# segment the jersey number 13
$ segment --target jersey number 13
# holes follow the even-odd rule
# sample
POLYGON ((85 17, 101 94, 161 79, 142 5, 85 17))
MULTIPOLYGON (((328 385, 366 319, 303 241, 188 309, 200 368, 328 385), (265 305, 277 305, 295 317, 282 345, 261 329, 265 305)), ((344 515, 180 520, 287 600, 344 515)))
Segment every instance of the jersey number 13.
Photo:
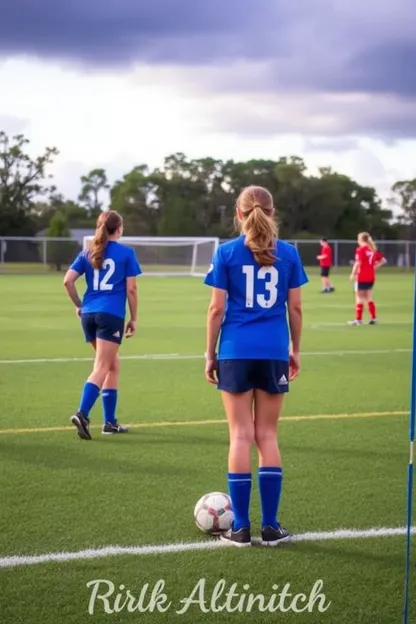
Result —
POLYGON ((115 271, 115 263, 113 259, 107 259, 103 262, 102 269, 107 269, 100 282, 100 270, 96 269, 94 270, 93 287, 93 291, 110 291, 113 289, 113 285, 108 283, 108 282, 113 275, 115 271))
POLYGON ((259 306, 263 308, 270 308, 276 303, 278 295, 278 284, 279 274, 277 270, 274 266, 267 267, 263 267, 256 271, 255 267, 251 265, 243 265, 242 270, 246 277, 246 307, 253 308, 255 300, 259 306), (255 297, 255 280, 262 280, 264 283, 264 287, 268 295, 266 299, 265 294, 257 294, 255 297))

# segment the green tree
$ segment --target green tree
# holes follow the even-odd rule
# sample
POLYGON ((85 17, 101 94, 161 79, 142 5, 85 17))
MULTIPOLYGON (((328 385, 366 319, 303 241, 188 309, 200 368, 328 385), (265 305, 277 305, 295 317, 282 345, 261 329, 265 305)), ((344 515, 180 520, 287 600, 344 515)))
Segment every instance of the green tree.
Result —
MULTIPOLYGON (((62 264, 68 264, 73 256, 76 244, 69 241, 61 241, 53 240, 51 241, 47 241, 47 257, 49 264, 55 266, 56 270, 61 271, 62 264)), ((70 231, 67 218, 62 212, 56 210, 51 219, 46 234, 47 237, 52 238, 70 238, 70 231)))
POLYGON ((104 201, 103 199, 110 187, 105 170, 100 168, 91 170, 88 175, 80 177, 82 186, 78 199, 82 206, 84 206, 89 216, 97 218, 104 207, 104 201))
POLYGON ((55 188, 47 182, 53 177, 46 171, 53 162, 54 158, 58 153, 58 149, 47 147, 42 155, 33 158, 27 154, 26 149, 29 142, 23 135, 17 135, 10 138, 5 132, 0 131, 0 235, 32 235, 36 230, 35 221, 33 211, 36 203, 41 197, 48 196, 55 188))
POLYGON ((120 180, 115 183, 111 189, 110 193, 111 201, 111 208, 117 211, 123 216, 125 234, 135 236, 157 236, 157 224, 159 217, 159 201, 155 191, 154 182, 149 178, 148 173, 147 166, 141 165, 135 167, 120 180))
POLYGON ((398 181, 393 185, 392 190, 395 196, 392 200, 395 204, 399 206, 402 212, 402 217, 401 222, 406 226, 408 226, 410 235, 413 239, 416 235, 416 178, 408 181, 398 181))

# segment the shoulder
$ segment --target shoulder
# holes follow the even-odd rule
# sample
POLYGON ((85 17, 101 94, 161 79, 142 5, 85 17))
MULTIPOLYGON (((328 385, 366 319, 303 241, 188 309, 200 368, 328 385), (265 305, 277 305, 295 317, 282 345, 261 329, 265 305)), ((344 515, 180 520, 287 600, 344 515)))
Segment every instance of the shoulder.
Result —
POLYGON ((133 254, 134 254, 134 250, 121 243, 114 241, 113 240, 111 244, 108 249, 108 250, 110 254, 119 258, 126 258, 133 254))
POLYGON ((278 239, 276 246, 277 256, 278 260, 281 259, 288 259, 293 261, 297 261, 300 256, 297 249, 294 245, 283 240, 278 239))
POLYGON ((223 263, 227 263, 236 253, 238 254, 241 250, 245 250, 244 241, 244 235, 237 238, 229 241, 220 245, 217 250, 216 255, 223 263))

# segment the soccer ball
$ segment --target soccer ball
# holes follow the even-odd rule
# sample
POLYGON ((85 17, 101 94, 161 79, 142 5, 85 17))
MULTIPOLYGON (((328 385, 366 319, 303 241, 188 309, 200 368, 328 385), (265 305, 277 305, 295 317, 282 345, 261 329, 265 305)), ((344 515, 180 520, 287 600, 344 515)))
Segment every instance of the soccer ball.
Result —
POLYGON ((218 535, 226 531, 231 528, 234 517, 230 498, 227 494, 219 492, 212 492, 201 497, 197 503, 194 510, 194 517, 197 527, 204 533, 212 535, 218 535))

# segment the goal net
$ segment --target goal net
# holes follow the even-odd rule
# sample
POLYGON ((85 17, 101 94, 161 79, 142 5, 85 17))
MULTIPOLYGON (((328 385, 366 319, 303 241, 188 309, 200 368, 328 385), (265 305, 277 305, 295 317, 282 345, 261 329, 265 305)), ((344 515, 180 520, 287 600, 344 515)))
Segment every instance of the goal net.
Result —
MULTIPOLYGON (((134 249, 144 275, 171 276, 191 276, 202 277, 207 273, 214 253, 219 244, 219 238, 160 237, 121 237, 119 242, 134 249)), ((83 249, 88 249, 94 237, 88 236, 83 239, 83 249)))

